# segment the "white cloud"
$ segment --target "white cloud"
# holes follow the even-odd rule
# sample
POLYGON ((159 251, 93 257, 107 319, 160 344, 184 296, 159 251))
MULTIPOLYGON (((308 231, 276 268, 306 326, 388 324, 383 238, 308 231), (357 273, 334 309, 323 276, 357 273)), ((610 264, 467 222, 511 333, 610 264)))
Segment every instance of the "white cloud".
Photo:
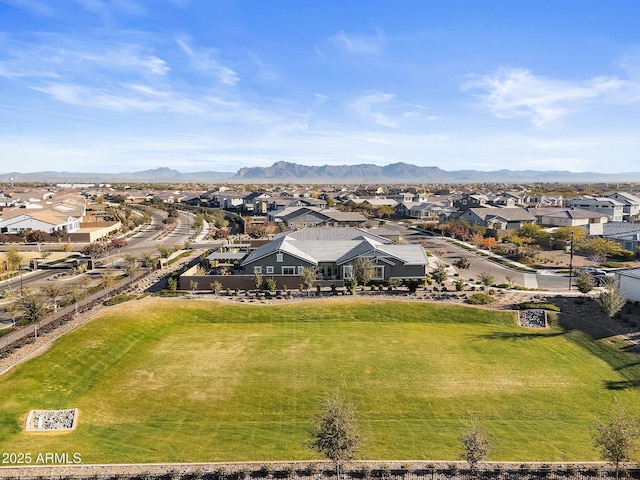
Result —
POLYGON ((342 52, 355 55, 373 55, 380 54, 384 49, 386 45, 386 38, 379 30, 372 34, 347 33, 343 31, 340 31, 328 39, 328 43, 334 48, 342 52))
POLYGON ((377 91, 371 91, 356 98, 349 103, 348 108, 362 118, 366 120, 382 126, 393 128, 399 127, 402 121, 408 119, 421 116, 420 112, 424 107, 396 101, 396 95, 377 91))
POLYGON ((170 69, 167 63, 144 47, 132 44, 90 45, 83 46, 81 41, 76 42, 81 45, 77 47, 49 34, 38 44, 4 41, 3 46, 8 58, 0 63, 0 75, 9 78, 65 78, 69 80, 76 80, 81 76, 92 82, 98 77, 95 72, 107 72, 123 75, 164 76, 170 69))
POLYGON ((192 69, 213 75, 221 84, 232 86, 236 84, 239 80, 237 73, 230 68, 220 63, 217 58, 218 54, 217 50, 210 48, 195 48, 191 46, 187 37, 183 36, 176 40, 178 45, 189 58, 192 69))
POLYGON ((395 98, 394 94, 379 92, 371 92, 352 101, 349 107, 361 117, 379 125, 390 127, 398 127, 398 122, 390 118, 380 111, 375 111, 374 107, 387 104, 395 98))
POLYGON ((542 126, 577 110, 585 105, 614 99, 614 94, 630 87, 629 83, 614 77, 603 76, 580 82, 571 82, 536 76, 528 70, 501 68, 494 74, 472 77, 462 85, 463 91, 480 91, 481 106, 496 116, 504 119, 520 117, 527 117, 537 126, 542 126))
POLYGON ((146 112, 159 111, 169 111, 179 113, 203 113, 203 109, 197 102, 169 91, 159 91, 147 86, 132 84, 122 84, 108 92, 103 89, 73 84, 57 83, 52 83, 41 87, 31 87, 35 90, 49 95, 56 100, 68 104, 117 112, 140 111, 146 112))

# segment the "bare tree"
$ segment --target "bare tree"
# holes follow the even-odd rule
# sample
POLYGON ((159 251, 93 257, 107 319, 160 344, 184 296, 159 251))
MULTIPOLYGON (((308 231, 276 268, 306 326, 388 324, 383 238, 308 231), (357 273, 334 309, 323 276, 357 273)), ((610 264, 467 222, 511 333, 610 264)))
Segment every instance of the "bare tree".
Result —
POLYGON ((490 441, 486 435, 478 420, 474 418, 469 423, 459 439, 463 448, 463 457, 467 462, 469 467, 472 472, 476 472, 480 463, 484 461, 488 455, 490 448, 490 441))
POLYGON ((599 302, 603 311, 611 318, 622 309, 626 302, 626 300, 623 295, 617 282, 610 280, 605 283, 605 290, 601 292, 598 298, 598 302, 599 302))
POLYGON ((632 417, 627 413, 622 405, 618 404, 615 414, 611 418, 599 422, 593 426, 593 436, 594 446, 600 450, 603 459, 615 465, 616 479, 618 478, 620 463, 630 460, 632 455, 637 448, 637 441, 640 437, 640 426, 637 418, 632 417))
POLYGON ((356 425, 354 407, 342 398, 339 393, 336 392, 324 398, 321 412, 316 416, 314 426, 310 448, 322 454, 335 464, 337 477, 339 480, 342 464, 354 458, 362 441, 356 425))

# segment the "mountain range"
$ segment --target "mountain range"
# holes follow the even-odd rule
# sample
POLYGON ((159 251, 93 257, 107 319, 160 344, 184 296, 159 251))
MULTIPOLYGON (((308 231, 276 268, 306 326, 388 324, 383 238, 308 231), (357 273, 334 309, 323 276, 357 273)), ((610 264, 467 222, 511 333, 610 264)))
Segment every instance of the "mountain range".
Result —
POLYGON ((590 172, 517 170, 480 171, 476 170, 443 170, 437 167, 423 167, 400 162, 383 166, 368 164, 308 166, 287 162, 277 162, 268 167, 243 167, 235 173, 208 171, 185 173, 165 167, 135 172, 109 173, 86 173, 50 171, 27 173, 15 172, 0 174, 0 182, 99 183, 287 183, 338 183, 342 184, 385 183, 432 183, 523 183, 544 182, 577 183, 640 182, 640 172, 625 172, 609 174, 590 172))

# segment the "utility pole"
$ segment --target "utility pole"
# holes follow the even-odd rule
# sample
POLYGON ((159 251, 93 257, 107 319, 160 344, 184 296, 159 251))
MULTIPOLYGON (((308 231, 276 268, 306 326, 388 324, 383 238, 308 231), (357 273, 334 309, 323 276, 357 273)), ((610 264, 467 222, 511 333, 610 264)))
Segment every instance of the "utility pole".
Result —
POLYGON ((573 260, 574 246, 574 234, 572 230, 570 237, 570 252, 569 273, 569 290, 571 290, 572 284, 573 268, 572 264, 573 260))

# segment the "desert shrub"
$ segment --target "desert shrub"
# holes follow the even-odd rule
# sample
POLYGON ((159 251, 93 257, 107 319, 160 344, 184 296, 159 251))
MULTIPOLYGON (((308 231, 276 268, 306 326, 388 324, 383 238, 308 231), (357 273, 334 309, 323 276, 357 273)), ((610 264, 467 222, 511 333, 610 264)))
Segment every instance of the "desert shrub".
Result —
POLYGON ((415 293, 420 283, 418 280, 414 279, 409 279, 405 281, 407 287, 411 293, 415 293))
POLYGON ((1 337, 10 333, 13 331, 13 328, 3 328, 5 329, 0 329, 0 337, 1 337))
POLYGON ((104 305, 109 306, 111 306, 126 302, 132 300, 133 300, 138 297, 137 296, 132 294, 121 294, 113 297, 109 299, 104 302, 104 305))
POLYGON ((496 300, 490 295, 483 293, 476 293, 467 298, 467 303, 474 305, 481 305, 490 304, 496 300))
POLYGON ((531 309, 542 309, 551 311, 560 312, 560 308, 553 304, 541 302, 524 302, 519 304, 514 305, 514 309, 524 310, 531 309))
POLYGON ((276 280, 272 277, 270 277, 264 280, 264 288, 270 292, 274 292, 276 289, 276 280))
POLYGON ((612 268, 625 268, 629 267, 629 265, 625 263, 613 261, 607 261, 602 264, 603 267, 612 268))

